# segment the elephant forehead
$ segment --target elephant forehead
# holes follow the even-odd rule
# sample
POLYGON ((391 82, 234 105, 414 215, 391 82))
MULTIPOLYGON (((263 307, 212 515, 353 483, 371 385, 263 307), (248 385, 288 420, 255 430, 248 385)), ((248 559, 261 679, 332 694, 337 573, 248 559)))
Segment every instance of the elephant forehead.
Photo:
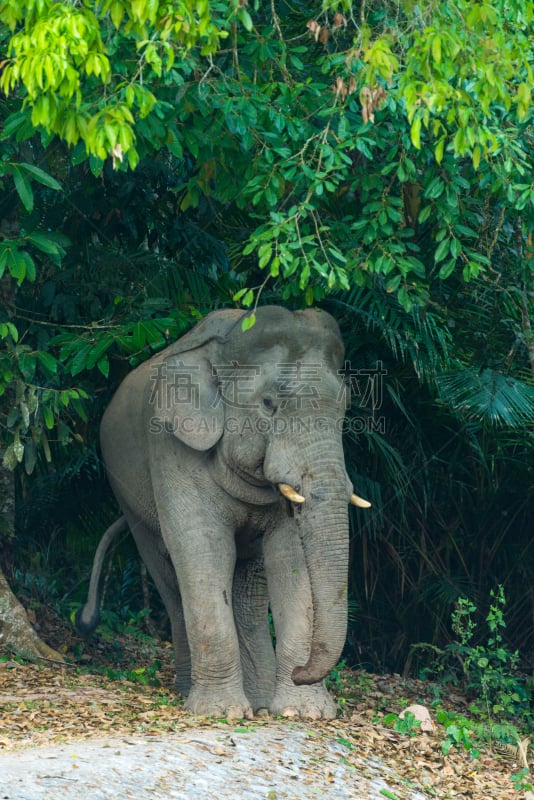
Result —
POLYGON ((244 351, 234 350, 232 359, 224 364, 216 364, 216 370, 220 380, 234 380, 240 375, 247 376, 252 390, 263 391, 284 385, 286 391, 291 391, 304 384, 321 387, 321 394, 326 396, 337 392, 337 387, 341 379, 341 371, 343 350, 329 351, 317 347, 309 348, 284 346, 283 344, 276 343, 270 345, 244 351))
POLYGON ((326 368, 337 368, 343 361, 344 347, 335 322, 331 317, 314 312, 310 318, 303 312, 286 312, 282 315, 261 315, 251 329, 244 331, 240 328, 234 329, 233 333, 224 349, 227 356, 232 360, 249 363, 270 364, 304 361, 319 364, 326 368), (325 324, 325 318, 330 320, 330 324, 325 324))

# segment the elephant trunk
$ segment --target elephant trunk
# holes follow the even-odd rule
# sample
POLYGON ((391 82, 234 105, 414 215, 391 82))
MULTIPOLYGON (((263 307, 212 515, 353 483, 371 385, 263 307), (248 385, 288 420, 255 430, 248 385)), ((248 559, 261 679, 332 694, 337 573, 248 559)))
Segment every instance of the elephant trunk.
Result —
MULTIPOLYGON (((310 581, 313 605, 313 631, 309 657, 306 664, 295 667, 291 676, 296 685, 311 684, 322 680, 338 663, 346 640, 347 624, 347 586, 349 547, 347 502, 343 496, 344 484, 336 490, 338 502, 331 498, 327 498, 313 509, 302 509, 299 527, 310 581), (311 526, 306 519, 308 514, 313 517, 320 516, 320 521, 313 520, 311 526)), ((310 505, 314 500, 312 491, 310 505)))
POLYGON ((347 622, 347 595, 349 544, 347 480, 342 451, 341 441, 326 448, 324 441, 299 452, 306 466, 299 479, 294 468, 289 471, 296 479, 292 486, 297 486, 299 500, 294 500, 294 516, 301 537, 311 589, 313 606, 313 629, 308 663, 294 667, 292 677, 295 684, 311 684, 322 680, 338 663, 346 640, 347 622))

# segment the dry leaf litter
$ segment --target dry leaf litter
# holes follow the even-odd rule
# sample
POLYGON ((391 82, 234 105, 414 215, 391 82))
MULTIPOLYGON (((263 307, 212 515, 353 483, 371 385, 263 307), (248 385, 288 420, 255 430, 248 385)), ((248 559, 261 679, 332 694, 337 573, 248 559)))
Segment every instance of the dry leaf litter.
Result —
MULTIPOLYGON (((335 721, 301 722, 261 718, 243 724, 197 718, 185 713, 172 689, 172 659, 170 646, 163 646, 158 654, 162 664, 159 687, 144 686, 58 665, 20 664, 14 661, 0 663, 0 800, 112 800, 147 797, 157 800, 232 800, 236 797, 272 800, 306 800, 319 797, 361 800, 422 800, 428 798, 466 800, 534 800, 532 791, 517 791, 510 778, 522 765, 488 747, 478 759, 453 748, 446 757, 441 750, 444 728, 435 722, 427 696, 429 685, 397 676, 371 676, 361 672, 361 693, 343 704, 342 716, 335 721), (412 713, 424 723, 415 736, 394 732, 381 721, 387 711, 401 712, 401 703, 412 705, 412 713)), ((465 712, 465 700, 459 695, 450 695, 450 706, 465 712)))

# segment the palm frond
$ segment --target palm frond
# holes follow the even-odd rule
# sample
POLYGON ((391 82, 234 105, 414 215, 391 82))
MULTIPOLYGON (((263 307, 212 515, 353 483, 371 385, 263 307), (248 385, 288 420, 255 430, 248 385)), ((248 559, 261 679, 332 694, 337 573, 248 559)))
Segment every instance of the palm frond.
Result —
POLYGON ((330 307, 335 316, 341 318, 342 328, 344 317, 348 328, 353 333, 360 327, 385 343, 395 360, 411 365, 419 381, 432 383, 438 373, 451 365, 449 350, 451 342, 450 332, 440 318, 428 310, 424 311, 416 307, 409 313, 403 310, 396 300, 384 291, 374 288, 357 287, 348 294, 341 297, 330 298, 325 305, 330 307))
POLYGON ((490 368, 480 371, 469 367, 455 372, 443 374, 436 377, 440 400, 455 413, 468 419, 478 420, 493 425, 517 428, 534 423, 534 388, 519 380, 490 368))

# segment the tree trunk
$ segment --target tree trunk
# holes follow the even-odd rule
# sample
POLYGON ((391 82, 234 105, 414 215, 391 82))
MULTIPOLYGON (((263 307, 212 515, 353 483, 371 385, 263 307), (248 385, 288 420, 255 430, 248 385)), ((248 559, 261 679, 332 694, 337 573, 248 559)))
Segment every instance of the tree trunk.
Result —
MULTIPOLYGON (((48 658, 56 660, 63 660, 61 655, 41 640, 30 624, 24 609, 11 590, 0 565, 0 657, 7 649, 27 658, 48 658)), ((2 453, 0 451, 0 516, 2 523, 2 530, 0 536, 12 537, 14 529, 14 486, 13 473, 1 464, 2 453)))
POLYGON ((23 657, 32 659, 47 658, 58 660, 63 660, 61 655, 42 641, 29 623, 25 610, 12 592, 0 567, 0 655, 5 651, 11 651, 23 657))

